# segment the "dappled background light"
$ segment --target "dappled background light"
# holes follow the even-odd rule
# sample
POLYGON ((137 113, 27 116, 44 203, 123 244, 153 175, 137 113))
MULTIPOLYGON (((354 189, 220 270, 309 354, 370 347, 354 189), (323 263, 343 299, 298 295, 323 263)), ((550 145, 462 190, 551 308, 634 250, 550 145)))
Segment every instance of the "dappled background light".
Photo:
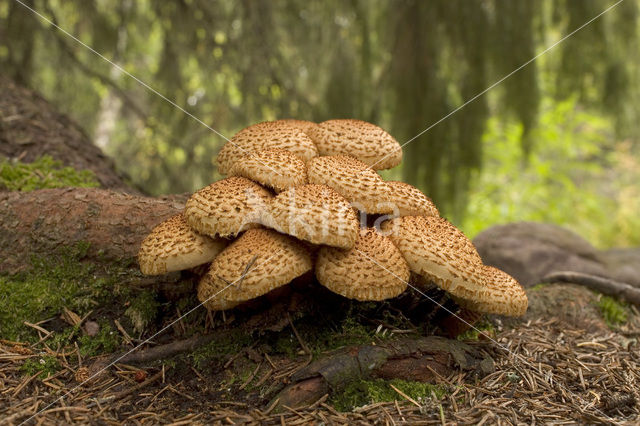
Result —
MULTIPOLYGON (((296 118, 317 121, 333 118, 359 118, 383 126, 403 144, 615 3, 603 0, 565 1, 458 0, 422 1, 279 1, 185 0, 180 2, 31 0, 28 4, 227 137, 251 123, 279 118, 296 118)), ((520 220, 546 221, 568 226, 599 246, 640 245, 640 177, 639 112, 638 0, 626 0, 487 93, 428 130, 405 147, 403 165, 382 175, 412 182, 434 199, 442 212, 472 236, 489 225, 520 220)), ((0 1, 0 69, 12 78, 42 93, 63 111, 74 117, 135 185, 150 194, 191 192, 219 178, 214 158, 225 140, 40 19, 14 1, 0 1)))

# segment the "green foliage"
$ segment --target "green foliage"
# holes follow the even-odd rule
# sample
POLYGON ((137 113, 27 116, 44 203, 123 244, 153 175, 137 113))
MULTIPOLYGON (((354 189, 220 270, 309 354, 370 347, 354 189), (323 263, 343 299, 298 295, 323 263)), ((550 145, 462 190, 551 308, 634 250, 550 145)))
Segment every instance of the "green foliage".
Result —
POLYGON ((468 213, 461 225, 467 234, 472 237, 487 226, 523 220, 549 222, 568 227, 589 238, 592 243, 602 246, 640 244, 640 233, 633 232, 640 229, 640 217, 630 211, 640 205, 640 194, 635 183, 626 180, 629 175, 618 175, 611 172, 630 160, 628 155, 618 154, 621 147, 613 142, 611 121, 579 107, 574 99, 554 103, 546 98, 539 125, 530 132, 536 142, 529 157, 524 159, 519 143, 522 135, 522 125, 512 121, 503 122, 498 117, 490 119, 484 138, 485 150, 485 168, 475 179, 469 198, 468 213))
POLYGON ((621 302, 614 298, 606 295, 601 295, 598 300, 597 304, 601 311, 606 323, 611 327, 614 327, 625 323, 628 318, 628 307, 625 303, 621 302))
POLYGON ((98 187, 99 185, 93 172, 89 170, 78 171, 70 167, 63 167, 61 162, 54 160, 51 156, 45 155, 31 163, 13 162, 6 159, 0 159, 0 190, 2 188, 13 191, 32 191, 37 189, 71 187, 98 187))
MULTIPOLYGON (((35 6, 38 10, 226 137, 252 122, 291 116, 318 121, 341 116, 376 121, 404 143, 426 128, 430 129, 405 148, 404 177, 427 191, 446 213, 459 222, 465 207, 467 192, 486 150, 481 141, 487 118, 512 119, 522 126, 513 147, 527 153, 545 141, 532 133, 544 95, 563 98, 575 95, 580 103, 611 119, 620 137, 637 136, 638 99, 638 3, 625 1, 528 66, 509 74, 563 35, 569 33, 611 5, 606 0, 517 2, 506 0, 411 2, 353 0, 348 3, 334 0, 318 3, 305 1, 236 3, 232 0, 220 0, 214 3, 201 1, 169 2, 131 2, 112 8, 109 2, 48 2, 35 6), (510 75, 486 96, 476 96, 506 75, 510 75), (471 99, 460 112, 448 114, 471 99)), ((225 140, 122 72, 114 72, 112 67, 61 33, 33 18, 32 13, 16 2, 0 3, 0 27, 6 28, 0 41, 0 67, 7 75, 38 90, 81 123, 140 187, 152 193, 193 191, 220 177, 212 160, 225 140)))
POLYGON ((338 411, 351 411, 353 408, 375 403, 392 401, 396 400, 401 401, 406 399, 390 386, 392 385, 411 398, 418 402, 433 398, 439 399, 446 395, 447 391, 443 386, 426 383, 400 380, 401 379, 395 379, 388 381, 381 379, 373 379, 369 380, 360 380, 349 383, 345 389, 341 392, 336 392, 332 394, 330 402, 338 411))
POLYGON ((61 367, 59 362, 56 357, 48 355, 44 355, 40 357, 31 358, 27 359, 20 367, 20 371, 27 376, 31 376, 41 371, 43 372, 42 379, 57 372, 61 367))

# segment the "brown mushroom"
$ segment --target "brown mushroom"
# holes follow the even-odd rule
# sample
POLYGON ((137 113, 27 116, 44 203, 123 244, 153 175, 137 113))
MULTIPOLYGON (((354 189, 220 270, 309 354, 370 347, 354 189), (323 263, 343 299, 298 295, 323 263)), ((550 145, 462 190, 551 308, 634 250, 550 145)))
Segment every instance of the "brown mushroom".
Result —
POLYGON ((159 275, 164 273, 192 268, 212 261, 218 253, 223 250, 226 244, 224 240, 211 238, 207 236, 199 234, 189 227, 182 213, 175 215, 156 226, 148 236, 142 241, 138 256, 138 261, 142 273, 148 275, 159 275))
POLYGON ((270 209, 262 218, 263 224, 284 233, 294 236, 299 239, 313 243, 345 248, 352 248, 357 238, 359 227, 359 223, 355 213, 348 201, 332 189, 323 185, 309 184, 288 189, 274 197, 270 204, 270 209))
POLYGON ((423 194, 418 188, 406 183, 398 181, 387 181, 386 184, 389 191, 389 198, 391 203, 395 208, 398 216, 439 216, 439 213, 435 205, 430 198, 423 194))
POLYGON ((386 237, 377 233, 374 229, 368 228, 361 231, 358 239, 352 249, 342 249, 331 247, 322 247, 319 252, 315 270, 316 276, 321 284, 333 291, 345 297, 362 301, 377 301, 395 297, 402 293, 406 289, 410 274, 409 267, 399 251, 391 241, 386 237))
POLYGON ((318 148, 319 155, 349 155, 359 159, 376 170, 387 169, 397 166, 402 161, 402 149, 398 142, 388 133, 376 125, 363 121, 351 119, 335 119, 326 121, 310 127, 306 131, 318 148))
POLYGON ((304 244, 291 237, 269 229, 252 229, 247 231, 220 253, 212 263, 207 273, 201 280, 198 287, 198 297, 209 309, 216 310, 228 309, 242 302, 258 297, 290 282, 295 278, 312 269, 311 257, 304 244))
POLYGON ((191 196, 186 204, 184 215, 188 224, 197 231, 206 235, 226 237, 234 236, 247 229, 259 227, 261 214, 266 210, 271 196, 270 192, 251 180, 241 177, 230 177, 214 183, 198 191, 191 196))
POLYGON ((280 192, 290 187, 303 185, 307 183, 307 169, 304 161, 291 152, 281 149, 268 149, 251 153, 241 157, 234 163, 229 172, 229 176, 241 176, 250 179, 268 187, 273 188, 276 192, 280 192))
POLYGON ((298 124, 290 123, 284 120, 269 122, 264 122, 252 125, 242 130, 233 136, 230 141, 226 143, 220 151, 217 157, 219 172, 227 175, 234 163, 241 157, 256 151, 267 149, 283 149, 291 152, 305 161, 318 155, 316 146, 298 124))
POLYGON ((307 163, 309 182, 313 184, 321 184, 329 186, 348 200, 356 209, 369 214, 384 214, 393 212, 393 207, 389 198, 389 189, 385 181, 379 176, 377 172, 358 159, 345 155, 315 157, 307 163))

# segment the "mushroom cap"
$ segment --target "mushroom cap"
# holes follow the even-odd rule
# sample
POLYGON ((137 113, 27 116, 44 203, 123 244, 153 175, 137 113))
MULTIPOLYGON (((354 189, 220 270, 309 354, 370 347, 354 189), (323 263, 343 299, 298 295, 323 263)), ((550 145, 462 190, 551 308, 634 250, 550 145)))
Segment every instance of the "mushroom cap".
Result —
POLYGON ((138 260, 142 274, 148 275, 157 275, 191 268, 211 261, 225 248, 226 242, 220 239, 213 239, 207 236, 199 234, 189 227, 182 213, 171 217, 156 226, 146 238, 142 241, 138 255, 138 260))
POLYGON ((409 184, 399 181, 387 181, 386 183, 389 190, 389 197, 391 202, 398 210, 398 216, 439 216, 439 212, 431 199, 424 194, 417 188, 409 184))
POLYGON ((231 177, 215 182, 193 194, 186 203, 184 215, 188 224, 198 232, 208 235, 225 237, 234 236, 247 229, 258 227, 262 213, 267 208, 271 195, 269 191, 256 183, 243 177, 231 177))
POLYGON ((444 218, 431 216, 407 216, 392 219, 382 224, 382 229, 398 248, 409 265, 411 271, 432 281, 439 287, 460 299, 472 301, 481 300, 481 296, 486 288, 485 278, 486 274, 480 257, 470 240, 459 230, 444 218))
POLYGON ((227 309, 237 304, 260 296, 288 283, 297 277, 312 269, 311 255, 302 243, 291 237, 269 229, 252 229, 247 231, 220 253, 212 263, 207 273, 201 280, 198 287, 198 298, 210 309, 227 309))
POLYGON ((528 307, 528 299, 524 289, 517 280, 505 272, 494 267, 485 265, 483 268, 485 275, 485 286, 476 299, 472 300, 462 299, 456 301, 462 306, 470 310, 482 313, 495 314, 518 317, 525 314, 528 307))
POLYGON ((308 178, 310 183, 327 185, 343 196, 357 209, 372 214, 381 214, 390 213, 394 210, 389 197, 389 189, 386 183, 377 172, 363 162, 353 157, 345 155, 315 157, 307 162, 308 178))
POLYGON ((281 149, 268 149, 255 152, 242 156, 234 163, 229 172, 229 176, 241 176, 247 178, 274 189, 276 192, 280 192, 290 187, 303 185, 307 183, 307 169, 304 161, 291 152, 281 149))
POLYGON ((373 124, 364 121, 352 119, 335 119, 326 121, 310 127, 306 131, 317 147, 320 155, 331 155, 346 154, 357 158, 377 170, 392 168, 400 164, 402 157, 402 150, 400 145, 391 135, 381 128, 373 124))
POLYGON ((288 189, 279 194, 271 200, 270 209, 262 218, 262 223, 278 231, 315 244, 321 244, 344 248, 353 248, 358 235, 359 225, 357 217, 349 202, 328 186, 322 185, 309 184, 288 189))
POLYGON ((275 148, 287 150, 293 153, 305 161, 319 154, 314 143, 301 128, 300 123, 291 123, 286 120, 277 121, 257 123, 242 130, 234 135, 221 149, 217 157, 219 172, 223 174, 228 174, 233 164, 242 156, 260 150, 275 148))
POLYGON ((409 267, 399 251, 390 239, 378 233, 372 228, 362 229, 353 249, 348 250, 325 246, 320 249, 316 263, 315 272, 320 283, 334 292, 348 298, 364 301, 377 301, 395 297, 402 293, 406 289, 410 274, 409 267))

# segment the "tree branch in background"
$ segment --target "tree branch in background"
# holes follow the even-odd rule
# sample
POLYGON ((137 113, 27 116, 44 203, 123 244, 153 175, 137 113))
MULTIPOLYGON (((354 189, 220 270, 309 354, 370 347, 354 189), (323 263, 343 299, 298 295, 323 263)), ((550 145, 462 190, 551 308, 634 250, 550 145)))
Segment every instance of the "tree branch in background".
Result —
POLYGON ((583 273, 568 271, 560 271, 549 274, 540 281, 544 283, 562 282, 573 283, 581 285, 604 294, 609 295, 623 299, 637 306, 640 306, 640 289, 634 287, 628 284, 597 276, 583 273))

